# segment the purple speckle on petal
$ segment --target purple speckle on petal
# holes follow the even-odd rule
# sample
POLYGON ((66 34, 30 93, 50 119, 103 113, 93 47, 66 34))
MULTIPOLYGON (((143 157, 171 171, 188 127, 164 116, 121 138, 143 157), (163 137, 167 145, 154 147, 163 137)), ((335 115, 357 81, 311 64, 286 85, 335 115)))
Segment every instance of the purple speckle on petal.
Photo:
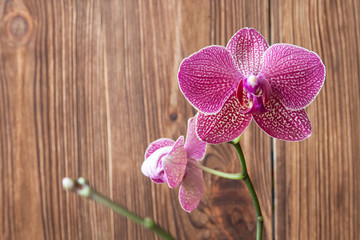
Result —
POLYGON ((242 134, 249 124, 252 118, 252 114, 242 114, 241 111, 244 110, 236 96, 234 92, 233 94, 225 104, 221 111, 219 113, 211 115, 206 115, 198 112, 196 126, 196 131, 199 138, 208 143, 215 144, 230 141, 236 138, 242 134))
POLYGON ((281 140, 292 141, 300 141, 305 139, 310 136, 312 131, 311 124, 304 110, 287 110, 281 103, 275 94, 269 101, 266 107, 273 110, 260 114, 254 114, 253 116, 256 123, 268 134, 273 137, 281 140))
POLYGON ((275 44, 266 51, 264 55, 263 65, 261 70, 260 75, 269 81, 272 89, 277 95, 281 102, 286 108, 296 110, 303 109, 312 102, 319 92, 325 80, 325 67, 317 54, 315 53, 300 47, 288 44, 275 44))
POLYGON ((224 103, 236 88, 240 74, 237 69, 233 61, 230 52, 225 47, 219 46, 212 46, 205 48, 185 59, 181 63, 178 75, 180 89, 184 95, 193 106, 202 112, 211 113, 215 113, 220 110, 224 103))
POLYGON ((233 35, 228 44, 227 48, 231 53, 233 57, 235 63, 241 73, 244 77, 248 77, 250 75, 257 75, 260 70, 261 66, 261 61, 263 54, 268 47, 268 45, 264 37, 258 32, 254 29, 248 28, 243 28, 233 35))

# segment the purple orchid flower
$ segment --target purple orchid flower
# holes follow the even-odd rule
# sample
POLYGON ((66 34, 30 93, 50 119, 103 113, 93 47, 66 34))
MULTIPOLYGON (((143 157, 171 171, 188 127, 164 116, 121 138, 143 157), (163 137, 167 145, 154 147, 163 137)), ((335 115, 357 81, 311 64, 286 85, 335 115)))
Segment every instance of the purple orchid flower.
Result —
POLYGON ((216 144, 233 140, 242 134, 253 119, 267 134, 275 138, 288 141, 300 141, 310 136, 312 128, 304 108, 310 104, 320 91, 325 79, 325 67, 318 55, 315 53, 300 47, 288 44, 276 44, 269 47, 263 36, 255 30, 250 28, 242 28, 230 40, 226 48, 222 46, 212 46, 206 47, 188 57, 181 63, 178 75, 180 88, 187 100, 199 111, 196 122, 196 132, 199 138, 208 143, 216 144))
POLYGON ((179 200, 182 207, 185 211, 190 212, 195 209, 198 205, 202 196, 204 187, 203 175, 202 170, 196 167, 199 161, 202 160, 205 155, 206 147, 206 143, 199 140, 195 132, 195 117, 188 120, 188 130, 185 144, 184 141, 184 137, 180 136, 176 142, 170 139, 165 138, 159 139, 150 144, 145 153, 145 160, 141 168, 142 173, 156 183, 168 183, 169 188, 175 188, 181 183, 179 194, 179 200))

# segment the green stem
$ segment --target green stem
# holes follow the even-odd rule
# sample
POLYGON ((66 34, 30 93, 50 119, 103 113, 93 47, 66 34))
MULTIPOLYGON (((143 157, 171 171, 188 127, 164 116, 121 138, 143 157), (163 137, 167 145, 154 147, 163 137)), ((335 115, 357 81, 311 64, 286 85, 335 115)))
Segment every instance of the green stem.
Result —
POLYGON ((220 171, 212 169, 197 163, 190 161, 188 162, 192 164, 192 165, 202 170, 211 174, 219 176, 225 178, 235 180, 240 180, 244 178, 245 176, 244 177, 243 173, 227 173, 220 171))
POLYGON ((75 191, 81 196, 91 199, 105 206, 106 207, 111 209, 117 213, 149 229, 164 239, 169 240, 173 240, 176 239, 159 226, 151 219, 147 217, 143 218, 131 212, 125 208, 117 204, 106 197, 97 192, 89 186, 84 178, 80 178, 76 181, 68 178, 63 179, 63 184, 64 188, 68 190, 75 191), (70 184, 73 180, 72 185, 70 184))
POLYGON ((263 218, 260 206, 254 187, 250 178, 247 172, 247 169, 244 156, 239 142, 235 143, 232 143, 234 146, 237 152, 239 158, 242 171, 241 173, 245 176, 244 177, 243 179, 250 193, 255 209, 257 217, 257 235, 256 239, 259 240, 263 239, 262 238, 263 220, 263 218))

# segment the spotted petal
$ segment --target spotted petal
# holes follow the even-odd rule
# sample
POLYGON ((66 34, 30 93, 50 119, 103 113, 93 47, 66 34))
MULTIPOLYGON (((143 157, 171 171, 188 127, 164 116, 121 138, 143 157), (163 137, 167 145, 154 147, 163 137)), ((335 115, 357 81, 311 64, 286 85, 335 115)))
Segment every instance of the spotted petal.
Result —
POLYGON ((265 113, 259 114, 253 114, 253 117, 258 126, 263 129, 266 133, 272 137, 282 140, 289 141, 300 141, 308 138, 311 134, 312 129, 311 124, 304 110, 289 110, 284 107, 281 103, 275 93, 267 104, 266 108, 271 110, 265 113))
POLYGON ((198 138, 196 134, 195 129, 196 118, 195 117, 188 119, 188 127, 186 139, 185 144, 185 149, 187 153, 187 158, 192 159, 200 160, 204 158, 206 149, 206 143, 202 141, 198 138))
POLYGON ((197 118, 196 125, 196 132, 199 138, 205 142, 213 144, 217 144, 230 141, 236 138, 242 134, 249 124, 251 122, 252 116, 251 114, 244 114, 239 111, 245 110, 240 104, 238 99, 236 97, 236 93, 233 93, 223 107, 219 113, 211 115, 206 115, 202 113, 198 113, 196 117, 197 118))
POLYGON ((195 167, 191 164, 188 164, 188 171, 180 187, 179 194, 179 200, 182 207, 185 211, 190 212, 195 209, 198 205, 201 199, 203 193, 204 187, 203 174, 202 170, 199 169, 195 167))
POLYGON ((272 89, 278 96, 282 103, 286 108, 296 110, 303 109, 312 102, 319 92, 324 83, 325 77, 325 67, 318 55, 315 53, 300 47, 288 44, 274 44, 264 54, 263 65, 260 74, 269 81, 272 89))
POLYGON ((181 182, 183 179, 185 173, 187 162, 187 156, 186 152, 184 148, 184 137, 182 136, 180 137, 179 137, 175 144, 167 155, 167 156, 163 157, 162 164, 168 183, 168 184, 170 188, 174 188, 178 186, 181 182))
POLYGON ((269 47, 264 37, 258 32, 254 29, 250 28, 243 28, 233 35, 228 44, 227 48, 232 54, 236 65, 244 77, 248 77, 250 75, 257 75, 260 70, 261 66, 261 61, 264 51, 269 47))
POLYGON ((225 47, 219 46, 211 46, 202 49, 198 52, 183 60, 180 66, 178 76, 180 89, 188 101, 198 110, 205 113, 215 113, 219 111, 232 92, 236 91, 238 80, 240 74, 236 68, 229 51, 225 47))

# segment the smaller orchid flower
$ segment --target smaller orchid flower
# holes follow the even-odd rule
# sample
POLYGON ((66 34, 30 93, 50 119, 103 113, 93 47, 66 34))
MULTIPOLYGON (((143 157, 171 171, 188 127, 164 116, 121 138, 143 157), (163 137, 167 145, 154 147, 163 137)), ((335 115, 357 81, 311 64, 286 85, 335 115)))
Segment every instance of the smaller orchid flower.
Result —
POLYGON ((185 211, 190 212, 195 209, 198 205, 202 196, 204 187, 203 175, 202 170, 196 167, 205 154, 207 144, 199 140, 195 133, 195 117, 188 120, 188 130, 185 144, 184 141, 184 137, 180 136, 176 142, 170 139, 164 138, 159 139, 150 144, 145 153, 145 160, 141 168, 142 173, 156 183, 167 183, 170 188, 174 188, 181 184, 179 192, 179 200, 182 207, 185 211))

